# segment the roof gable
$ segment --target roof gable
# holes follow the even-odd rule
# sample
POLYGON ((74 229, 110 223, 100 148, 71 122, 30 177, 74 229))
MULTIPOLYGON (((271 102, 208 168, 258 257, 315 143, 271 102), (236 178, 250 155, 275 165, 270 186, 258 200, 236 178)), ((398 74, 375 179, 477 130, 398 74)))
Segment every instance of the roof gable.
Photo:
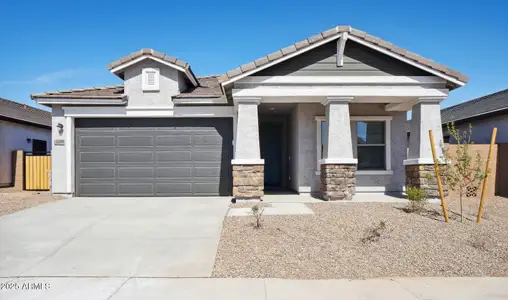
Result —
POLYGON ((428 59, 422 57, 414 53, 398 47, 377 37, 368 34, 362 31, 346 26, 338 26, 325 31, 258 59, 252 62, 241 66, 222 75, 219 79, 222 85, 226 85, 279 63, 330 42, 339 39, 344 32, 348 34, 348 39, 366 46, 421 69, 425 71, 445 79, 459 86, 463 85, 469 80, 466 76, 445 66, 428 59))
POLYGON ((115 61, 108 65, 108 69, 113 73, 123 79, 123 70, 128 67, 146 59, 150 59, 173 68, 185 73, 191 83, 195 86, 199 85, 198 81, 196 77, 192 71, 190 65, 183 61, 173 57, 157 51, 150 49, 145 48, 140 50, 123 57, 119 60, 115 61))
POLYGON ((427 76, 431 74, 393 58, 382 54, 376 51, 352 41, 350 41, 346 44, 343 57, 343 66, 337 67, 337 46, 335 40, 328 43, 263 70, 255 74, 257 76, 332 76, 336 75, 343 76, 384 76, 388 75, 397 76, 427 76))

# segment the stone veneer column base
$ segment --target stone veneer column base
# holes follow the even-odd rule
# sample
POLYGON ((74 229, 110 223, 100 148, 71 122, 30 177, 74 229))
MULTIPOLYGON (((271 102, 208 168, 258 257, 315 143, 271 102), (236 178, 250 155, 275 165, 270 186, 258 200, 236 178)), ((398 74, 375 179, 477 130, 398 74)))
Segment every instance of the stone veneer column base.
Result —
MULTIPOLYGON (((406 175, 406 186, 410 186, 420 188, 426 191, 429 198, 440 198, 438 187, 436 179, 434 165, 405 165, 406 175)), ((446 184, 442 178, 441 178, 443 186, 444 197, 448 196, 448 189, 446 184)))
POLYGON ((233 165, 233 197, 236 199, 259 199, 264 196, 264 165, 233 165))
POLYGON ((320 171, 321 195, 323 199, 328 201, 341 200, 351 200, 353 195, 355 194, 356 178, 356 172, 357 168, 356 164, 321 164, 320 171))

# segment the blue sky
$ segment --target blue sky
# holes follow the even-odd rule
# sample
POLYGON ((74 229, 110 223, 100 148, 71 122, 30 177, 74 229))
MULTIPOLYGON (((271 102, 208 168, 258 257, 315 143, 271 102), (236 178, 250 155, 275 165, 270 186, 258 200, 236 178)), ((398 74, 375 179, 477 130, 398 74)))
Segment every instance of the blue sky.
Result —
POLYGON ((122 82, 106 69, 109 63, 142 47, 152 48, 189 62, 197 75, 219 74, 337 25, 351 25, 464 73, 471 78, 467 86, 452 92, 442 105, 446 107, 503 89, 508 88, 508 33, 507 2, 490 0, 476 1, 385 1, 228 1, 155 1, 78 1, 34 1, 3 1, 0 14, 0 97, 36 106, 30 99, 30 93, 117 84, 122 82))

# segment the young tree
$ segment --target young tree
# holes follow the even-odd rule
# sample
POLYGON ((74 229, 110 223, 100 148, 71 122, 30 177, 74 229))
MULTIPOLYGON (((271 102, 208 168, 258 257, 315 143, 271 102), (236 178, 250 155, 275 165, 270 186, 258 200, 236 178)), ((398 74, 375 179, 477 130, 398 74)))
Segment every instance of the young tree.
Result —
POLYGON ((468 189, 473 190, 478 190, 482 180, 485 176, 481 169, 481 157, 479 151, 474 159, 469 152, 469 146, 475 143, 471 141, 472 133, 472 127, 469 123, 469 130, 460 131, 455 126, 453 122, 447 124, 448 131, 457 143, 455 157, 451 155, 448 148, 446 148, 442 144, 443 159, 446 163, 440 167, 441 175, 450 189, 459 193, 461 223, 463 220, 463 197, 466 196, 468 189))

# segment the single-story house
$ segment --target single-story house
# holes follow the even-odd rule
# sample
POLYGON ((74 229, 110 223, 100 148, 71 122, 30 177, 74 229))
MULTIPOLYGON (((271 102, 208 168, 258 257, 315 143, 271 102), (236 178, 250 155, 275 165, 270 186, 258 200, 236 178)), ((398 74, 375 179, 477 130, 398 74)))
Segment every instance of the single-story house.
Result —
POLYGON ((13 173, 13 151, 20 150, 36 153, 45 153, 51 151, 51 113, 43 110, 5 99, 0 98, 0 187, 7 187, 12 186, 14 182, 13 173))
POLYGON ((433 164, 427 132, 434 129, 436 145, 442 141, 440 102, 447 98, 449 92, 466 84, 469 79, 458 72, 350 26, 337 26, 248 63, 219 76, 196 76, 187 62, 150 49, 142 49, 111 63, 108 70, 123 80, 123 85, 58 91, 31 95, 35 102, 52 107, 53 151, 53 192, 82 196, 182 196, 231 195, 236 198, 260 198, 266 192, 291 190, 301 194, 318 194, 327 199, 350 199, 355 192, 401 192, 407 180, 416 185, 423 184, 427 166, 433 164), (405 122, 407 110, 412 110, 413 119, 409 154, 406 158, 405 122))
POLYGON ((494 127, 498 128, 496 143, 508 143, 508 88, 494 93, 443 109, 441 112, 441 116, 443 124, 444 140, 454 144, 456 142, 447 131, 447 124, 453 122, 456 128, 461 131, 468 131, 470 123, 472 127, 472 133, 471 140, 478 144, 489 144, 491 139, 492 131, 494 127))

